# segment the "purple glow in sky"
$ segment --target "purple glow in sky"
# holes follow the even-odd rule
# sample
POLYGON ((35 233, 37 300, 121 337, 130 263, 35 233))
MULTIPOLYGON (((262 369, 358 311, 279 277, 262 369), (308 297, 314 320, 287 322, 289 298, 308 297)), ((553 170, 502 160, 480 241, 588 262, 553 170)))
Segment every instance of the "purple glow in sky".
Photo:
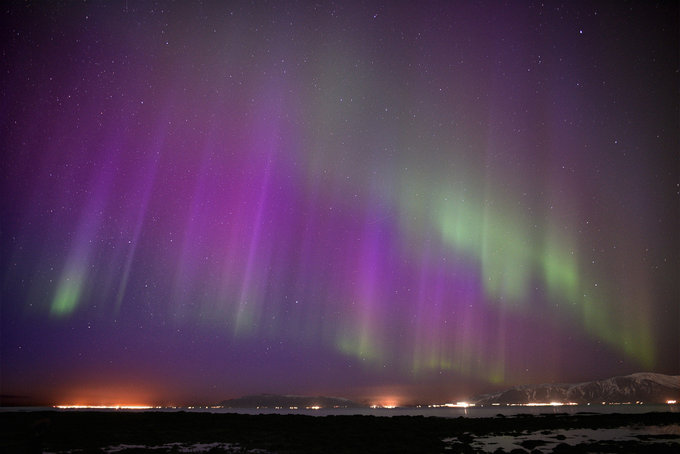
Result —
POLYGON ((420 4, 405 2, 133 2, 9 3, 2 10, 0 115, 1 176, 0 233, 2 404, 78 402, 203 403, 258 392, 341 395, 352 398, 447 401, 518 383, 589 380, 644 370, 677 375, 680 367, 678 63, 678 8, 676 4, 573 2, 431 2, 420 4))

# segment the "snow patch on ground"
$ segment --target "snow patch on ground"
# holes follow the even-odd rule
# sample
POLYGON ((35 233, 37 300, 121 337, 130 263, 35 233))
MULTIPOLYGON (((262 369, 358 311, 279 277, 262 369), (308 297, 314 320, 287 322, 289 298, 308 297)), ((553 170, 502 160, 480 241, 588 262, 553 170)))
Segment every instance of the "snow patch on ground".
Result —
MULTIPOLYGON (((474 440, 469 444, 473 449, 491 453, 500 448, 508 452, 516 448, 534 450, 547 453, 551 452, 558 444, 563 443, 574 446, 583 443, 612 442, 619 442, 634 441, 646 445, 657 443, 668 443, 677 444, 680 449, 680 425, 669 425, 667 426, 630 426, 607 429, 560 429, 552 431, 525 431, 516 435, 499 435, 477 436, 469 434, 474 440)), ((444 442, 454 444, 459 442, 459 438, 446 438, 444 442)))

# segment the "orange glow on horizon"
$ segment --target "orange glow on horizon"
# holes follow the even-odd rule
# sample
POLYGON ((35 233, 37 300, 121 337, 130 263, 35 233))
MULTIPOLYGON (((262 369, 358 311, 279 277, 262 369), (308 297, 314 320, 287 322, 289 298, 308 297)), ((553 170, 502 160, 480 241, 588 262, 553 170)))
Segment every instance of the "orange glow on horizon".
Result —
POLYGON ((74 409, 79 408, 106 409, 149 409, 157 406, 163 401, 158 393, 163 391, 152 388, 152 392, 148 391, 150 387, 140 384, 123 384, 118 383, 111 385, 102 384, 79 386, 75 383, 71 389, 61 390, 53 401, 52 405, 57 408, 69 408, 74 409))
POLYGON ((371 408, 387 408, 387 409, 399 407, 401 404, 401 399, 397 397, 393 396, 387 396, 381 397, 375 399, 371 404, 371 408))
POLYGON ((64 405, 55 405, 54 408, 65 409, 110 409, 139 410, 157 408, 152 406, 142 405, 81 405, 68 404, 64 405))
POLYGON ((413 402, 413 390, 406 386, 392 385, 387 385, 383 386, 377 386, 365 387, 360 389, 356 389, 349 395, 352 399, 374 408, 393 408, 411 405, 413 402))

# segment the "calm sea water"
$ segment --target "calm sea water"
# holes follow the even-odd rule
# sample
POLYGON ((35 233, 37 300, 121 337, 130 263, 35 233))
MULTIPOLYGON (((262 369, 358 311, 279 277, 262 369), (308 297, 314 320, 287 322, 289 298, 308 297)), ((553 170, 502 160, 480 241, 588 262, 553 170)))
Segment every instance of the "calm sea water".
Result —
MULTIPOLYGON (((595 413, 600 414, 625 413, 632 414, 655 412, 680 412, 680 405, 656 404, 629 404, 631 405, 576 405, 554 406, 497 406, 454 408, 445 407, 441 408, 418 407, 380 408, 346 408, 313 410, 309 409, 274 409, 270 408, 250 409, 196 407, 157 408, 141 410, 94 409, 96 411, 132 411, 189 412, 230 413, 254 415, 259 414, 289 414, 319 416, 340 415, 406 416, 426 416, 454 418, 460 417, 483 418, 502 416, 557 414, 595 413)), ((61 411, 94 411, 90 409, 58 409, 51 407, 0 407, 0 411, 42 411, 46 410, 61 411)))

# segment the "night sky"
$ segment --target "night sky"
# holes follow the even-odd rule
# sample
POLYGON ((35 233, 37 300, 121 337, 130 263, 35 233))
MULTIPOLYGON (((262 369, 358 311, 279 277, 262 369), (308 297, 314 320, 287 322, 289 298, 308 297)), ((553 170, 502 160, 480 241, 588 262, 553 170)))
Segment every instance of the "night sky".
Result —
POLYGON ((252 393, 326 394, 383 403, 445 402, 516 384, 583 381, 642 371, 680 373, 680 212, 678 8, 677 2, 368 2, 129 2, 9 2, 2 5, 0 31, 0 250, 2 403, 161 404, 208 403, 252 393))

